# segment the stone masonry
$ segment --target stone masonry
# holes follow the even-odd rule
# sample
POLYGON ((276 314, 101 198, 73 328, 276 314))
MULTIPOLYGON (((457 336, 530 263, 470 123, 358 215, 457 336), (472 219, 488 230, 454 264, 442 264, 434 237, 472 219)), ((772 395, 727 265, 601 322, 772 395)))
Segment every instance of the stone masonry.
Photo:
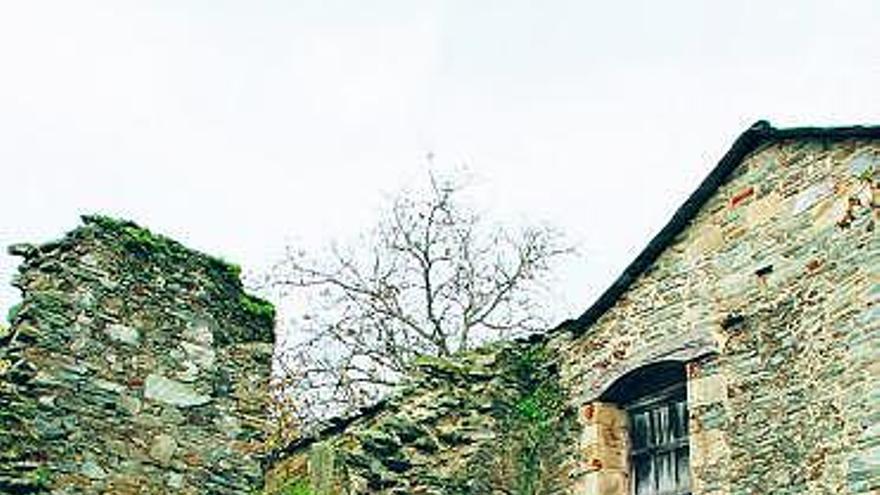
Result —
POLYGON ((187 249, 177 243, 129 223, 101 217, 84 217, 84 225, 60 240, 40 246, 16 245, 9 252, 25 258, 15 283, 24 298, 10 313, 11 326, 0 342, 0 493, 107 494, 246 494, 263 485, 260 455, 264 437, 268 378, 273 344, 274 309, 267 303, 243 293, 237 267, 187 249))
POLYGON ((693 494, 802 493, 867 494, 880 490, 880 436, 877 431, 880 384, 877 299, 880 294, 880 244, 875 228, 880 210, 880 140, 795 139, 770 142, 751 152, 684 230, 641 277, 588 330, 554 336, 548 344, 560 359, 561 379, 572 407, 588 407, 611 382, 631 370, 653 362, 676 360, 687 363, 693 494))
POLYGON ((353 417, 332 420, 325 429, 262 453, 274 313, 271 305, 244 293, 235 266, 194 252, 127 222, 94 217, 59 241, 41 246, 17 245, 10 250, 25 259, 16 282, 24 299, 10 314, 11 327, 0 334, 0 493, 34 493, 348 495, 631 495, 634 457, 626 396, 615 393, 636 383, 648 390, 658 370, 676 369, 676 390, 688 452, 684 465, 692 495, 880 494, 880 307, 880 241, 880 128, 775 129, 762 121, 744 133, 691 197, 611 287, 582 316, 529 339, 488 346, 447 360, 421 358, 396 394, 353 417))
POLYGON ((531 354, 542 372, 530 386, 509 378, 517 374, 495 357, 472 373, 473 356, 445 364, 473 378, 447 376, 403 390, 386 403, 277 452, 269 486, 270 493, 328 494, 511 494, 630 495, 627 417, 602 394, 629 374, 653 364, 677 363, 686 368, 691 490, 694 495, 797 494, 872 494, 880 492, 880 346, 877 341, 880 330, 880 244, 875 226, 880 218, 880 128, 777 130, 762 122, 745 133, 687 203, 609 290, 584 315, 541 336, 497 350, 493 356, 531 354), (529 446, 539 446, 541 454, 528 463, 529 446), (419 450, 415 438, 433 445, 430 451, 419 450), (511 421, 519 413, 539 421, 511 421), (508 438, 529 440, 506 448, 508 438), (476 399, 449 407, 447 401, 476 399), (542 427, 554 435, 535 435, 542 427), (517 473, 532 476, 524 484, 517 473), (391 424, 403 421, 402 431, 391 424))
POLYGON ((335 425, 317 437, 306 438, 277 453, 267 479, 267 493, 272 494, 301 494, 305 495, 381 493, 435 495, 463 495, 491 493, 557 493, 568 484, 569 460, 575 458, 575 422, 570 410, 564 407, 556 373, 539 348, 526 344, 485 347, 450 361, 431 358, 419 360, 407 385, 395 396, 350 422, 335 425))

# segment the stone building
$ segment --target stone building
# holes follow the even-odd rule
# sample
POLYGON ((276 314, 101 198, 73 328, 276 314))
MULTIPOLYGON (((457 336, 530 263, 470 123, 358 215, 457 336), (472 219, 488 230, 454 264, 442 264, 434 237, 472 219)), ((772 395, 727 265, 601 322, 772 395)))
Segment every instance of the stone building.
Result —
POLYGON ((864 494, 880 492, 880 324, 880 244, 875 230, 880 206, 880 128, 776 129, 761 121, 741 135, 707 178, 610 288, 582 316, 527 341, 483 349, 453 361, 423 360, 406 388, 379 405, 275 453, 268 491, 323 494, 546 494, 659 495, 796 494, 807 493, 864 494))
POLYGON ((17 245, 10 251, 25 258, 16 282, 24 299, 10 316, 11 328, 0 335, 0 493, 203 493, 459 495, 615 495, 880 494, 880 307, 880 243, 875 229, 880 212, 880 127, 776 129, 761 121, 740 136, 708 177, 607 291, 578 318, 529 339, 485 347, 449 360, 425 358, 413 363, 414 372, 394 395, 353 417, 333 420, 326 429, 266 453, 263 446, 274 309, 243 292, 236 268, 129 223, 94 217, 59 241, 40 246, 17 245))

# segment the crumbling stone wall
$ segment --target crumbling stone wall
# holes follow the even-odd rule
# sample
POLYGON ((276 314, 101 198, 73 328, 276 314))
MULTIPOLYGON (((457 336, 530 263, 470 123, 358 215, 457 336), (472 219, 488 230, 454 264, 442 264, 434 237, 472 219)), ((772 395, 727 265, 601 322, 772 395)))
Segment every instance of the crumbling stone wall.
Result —
POLYGON ((568 484, 569 460, 574 458, 575 425, 572 411, 565 408, 552 361, 537 347, 526 344, 511 344, 503 347, 490 347, 449 360, 423 359, 416 363, 416 370, 405 388, 398 394, 352 421, 341 423, 315 437, 306 438, 280 452, 268 477, 267 490, 269 494, 307 494, 311 495, 362 494, 480 495, 485 494, 558 494, 568 484))
POLYGON ((268 304, 243 292, 237 267, 187 249, 177 243, 129 223, 101 217, 84 217, 84 225, 56 242, 40 246, 16 245, 9 252, 25 258, 15 282, 24 299, 11 313, 11 327, 0 338, 0 487, 1 493, 112 494, 242 494, 262 486, 261 448, 264 437, 268 380, 273 340, 274 309, 268 304))

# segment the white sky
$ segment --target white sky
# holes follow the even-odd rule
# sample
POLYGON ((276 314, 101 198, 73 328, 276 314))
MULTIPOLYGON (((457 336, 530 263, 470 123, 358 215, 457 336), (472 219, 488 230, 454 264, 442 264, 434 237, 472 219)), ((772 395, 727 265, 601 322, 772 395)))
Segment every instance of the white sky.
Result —
MULTIPOLYGON (((28 1, 0 0, 0 225, 0 244, 47 241, 78 225, 79 213, 98 212, 129 218, 191 246, 259 270, 275 259, 291 238, 314 245, 367 228, 385 194, 417 176, 430 150, 440 165, 467 165, 479 179, 474 193, 489 214, 507 220, 548 220, 581 244, 583 253, 559 274, 564 295, 558 319, 578 316, 655 234, 744 129, 761 117, 778 126, 880 123, 880 4, 877 0, 801 1, 376 1, 28 1)), ((11 278, 18 260, 0 255, 0 280, 11 278)), ((0 309, 17 301, 17 291, 0 288, 0 309)))

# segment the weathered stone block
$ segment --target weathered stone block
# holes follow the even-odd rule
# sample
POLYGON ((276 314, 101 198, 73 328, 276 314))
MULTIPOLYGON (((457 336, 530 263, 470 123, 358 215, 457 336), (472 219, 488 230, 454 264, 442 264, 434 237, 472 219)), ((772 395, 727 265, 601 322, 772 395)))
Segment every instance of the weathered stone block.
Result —
POLYGON ((695 232, 691 241, 686 248, 688 258, 694 258, 712 253, 718 250, 724 243, 723 231, 720 226, 714 223, 708 223, 695 232))
POLYGON ((593 426, 601 425, 606 427, 611 430, 625 430, 628 420, 625 412, 613 404, 598 402, 593 402, 582 406, 580 413, 581 424, 593 426))
POLYGON ((714 466, 728 461, 729 451, 726 435, 723 430, 713 429, 692 432, 690 436, 690 462, 692 467, 696 468, 704 466, 714 466))
POLYGON ((209 395, 201 394, 195 391, 192 386, 155 374, 151 374, 146 377, 144 391, 144 398, 153 400, 180 407, 189 407, 203 405, 209 403, 212 399, 209 395))
POLYGON ((140 340, 140 334, 137 329, 128 326, 116 324, 112 324, 107 327, 106 332, 110 338, 121 343, 133 346, 139 345, 140 340))
POLYGON ((604 470, 597 472, 592 472, 587 474, 581 479, 577 481, 574 487, 573 493, 579 494, 600 495, 627 495, 630 493, 629 486, 629 476, 628 472, 615 470, 604 470))
POLYGON ((784 206, 784 200, 779 192, 773 191, 764 197, 754 202, 747 207, 745 215, 748 228, 752 229, 760 227, 782 213, 784 206))
POLYGON ((727 384, 725 376, 720 373, 690 379, 687 384, 688 390, 688 403, 690 407, 696 407, 716 403, 724 403, 727 399, 727 384))

